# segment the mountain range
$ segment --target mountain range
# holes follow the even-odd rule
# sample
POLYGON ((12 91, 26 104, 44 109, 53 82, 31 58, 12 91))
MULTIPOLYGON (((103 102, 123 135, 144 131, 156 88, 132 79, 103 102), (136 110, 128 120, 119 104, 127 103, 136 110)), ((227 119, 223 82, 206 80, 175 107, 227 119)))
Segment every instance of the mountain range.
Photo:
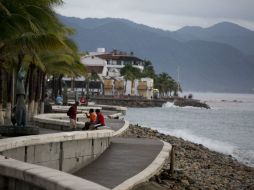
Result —
POLYGON ((100 19, 92 18, 83 19, 71 17, 67 17, 59 15, 59 19, 66 25, 75 29, 76 33, 72 37, 77 44, 80 51, 94 51, 101 46, 108 51, 115 49, 127 52, 133 52, 137 56, 152 62, 157 73, 166 72, 170 74, 173 78, 177 79, 177 68, 179 68, 180 83, 184 91, 203 91, 249 93, 253 93, 254 87, 254 32, 239 25, 227 22, 222 22, 208 28, 194 27, 187 26, 175 31, 168 31, 150 27, 145 25, 135 23, 131 21, 123 19, 107 18, 100 19))

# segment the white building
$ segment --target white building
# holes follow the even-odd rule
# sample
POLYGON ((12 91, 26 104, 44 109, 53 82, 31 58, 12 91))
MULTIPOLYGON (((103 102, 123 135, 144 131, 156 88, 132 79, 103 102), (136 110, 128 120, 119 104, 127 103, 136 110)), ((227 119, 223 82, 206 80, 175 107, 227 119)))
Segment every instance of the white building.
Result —
POLYGON ((108 69, 107 68, 107 62, 104 60, 100 58, 93 55, 87 55, 89 56, 85 56, 81 57, 81 63, 82 63, 86 66, 88 73, 91 73, 92 71, 97 73, 100 78, 102 79, 102 78, 107 76, 108 69))
POLYGON ((92 66, 95 67, 95 66, 100 67, 102 66, 106 68, 103 69, 103 77, 105 77, 105 76, 114 78, 116 77, 120 77, 120 70, 127 64, 131 64, 132 66, 137 68, 143 71, 144 67, 144 61, 141 59, 133 55, 133 53, 128 54, 124 52, 120 51, 114 50, 111 52, 107 53, 104 48, 99 48, 98 47, 97 52, 91 52, 87 55, 81 58, 81 62, 85 64, 88 67, 92 66))
MULTIPOLYGON (((81 62, 85 65, 87 69, 88 75, 94 72, 100 77, 100 81, 103 81, 104 85, 104 89, 103 90, 105 95, 116 95, 114 96, 123 95, 141 96, 148 99, 152 98, 153 94, 153 79, 149 78, 145 78, 137 79, 133 83, 130 81, 125 81, 123 77, 121 76, 120 71, 126 64, 130 64, 135 67, 143 71, 144 67, 144 60, 141 59, 133 55, 133 53, 128 54, 126 53, 114 50, 110 53, 106 53, 104 48, 98 48, 96 52, 92 52, 85 56, 81 57, 81 62)), ((84 83, 86 82, 84 77, 75 79, 79 85, 75 85, 83 90, 84 83)), ((65 81, 72 80, 65 77, 65 81)), ((102 89, 99 91, 102 92, 102 89)))

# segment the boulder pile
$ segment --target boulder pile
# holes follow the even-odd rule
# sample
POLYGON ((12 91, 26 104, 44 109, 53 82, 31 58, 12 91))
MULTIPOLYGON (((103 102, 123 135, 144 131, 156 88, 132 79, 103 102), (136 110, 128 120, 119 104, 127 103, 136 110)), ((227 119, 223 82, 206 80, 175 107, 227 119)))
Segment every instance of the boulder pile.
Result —
POLYGON ((173 173, 170 173, 170 163, 166 164, 158 175, 154 176, 147 182, 139 185, 134 188, 134 190, 139 190, 144 189, 151 190, 155 190, 173 189, 178 190, 185 189, 194 190, 198 189, 203 190, 205 189, 210 190, 233 189, 239 190, 244 189, 254 190, 254 168, 245 165, 240 163, 230 155, 226 155, 210 150, 202 145, 186 141, 180 138, 160 133, 156 130, 142 127, 138 125, 130 125, 129 129, 123 136, 127 137, 146 138, 157 138, 167 142, 174 146, 175 154, 175 169, 173 173))

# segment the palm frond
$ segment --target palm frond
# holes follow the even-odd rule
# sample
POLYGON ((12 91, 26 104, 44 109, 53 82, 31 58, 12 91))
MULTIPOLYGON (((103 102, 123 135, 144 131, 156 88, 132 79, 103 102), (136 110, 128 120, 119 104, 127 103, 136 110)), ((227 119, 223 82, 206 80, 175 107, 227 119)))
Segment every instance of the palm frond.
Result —
POLYGON ((18 46, 26 51, 28 49, 33 49, 38 51, 43 50, 54 50, 60 48, 66 48, 66 44, 64 43, 62 39, 61 39, 57 36, 53 34, 36 34, 29 32, 30 33, 25 33, 15 40, 15 45, 18 46))
POLYGON ((8 16, 10 16, 11 13, 9 11, 2 3, 1 1, 0 4, 0 11, 7 15, 8 16))

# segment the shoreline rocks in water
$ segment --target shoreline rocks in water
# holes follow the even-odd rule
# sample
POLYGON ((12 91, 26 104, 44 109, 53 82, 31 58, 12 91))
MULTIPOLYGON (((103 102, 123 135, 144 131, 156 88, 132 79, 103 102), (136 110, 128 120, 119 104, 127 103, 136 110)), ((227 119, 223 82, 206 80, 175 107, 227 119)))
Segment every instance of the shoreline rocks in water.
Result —
POLYGON ((198 107, 203 108, 210 109, 210 106, 203 102, 198 101, 200 100, 188 99, 178 99, 174 100, 174 105, 181 107, 190 106, 194 107, 198 107))
POLYGON ((243 189, 254 190, 254 168, 241 164, 229 155, 225 155, 214 151, 212 151, 200 144, 192 143, 176 137, 160 133, 156 130, 141 127, 137 125, 131 125, 123 136, 126 137, 149 138, 156 138, 168 142, 174 146, 175 154, 175 167, 176 169, 173 175, 170 174, 169 169, 169 163, 165 165, 159 174, 151 178, 149 181, 136 186, 133 190, 153 190, 176 189, 174 190, 183 189, 188 189, 193 190, 198 189, 202 190, 205 189, 209 190, 234 189, 238 190, 243 189))
POLYGON ((110 105, 114 105, 128 107, 136 107, 140 108, 149 107, 160 107, 164 104, 168 102, 173 102, 175 106, 183 107, 187 106, 198 107, 203 108, 210 109, 210 106, 205 103, 200 101, 201 100, 190 99, 178 97, 172 97, 157 99, 152 99, 136 98, 132 97, 126 98, 106 97, 91 97, 91 100, 95 102, 96 102, 96 104, 110 105))

